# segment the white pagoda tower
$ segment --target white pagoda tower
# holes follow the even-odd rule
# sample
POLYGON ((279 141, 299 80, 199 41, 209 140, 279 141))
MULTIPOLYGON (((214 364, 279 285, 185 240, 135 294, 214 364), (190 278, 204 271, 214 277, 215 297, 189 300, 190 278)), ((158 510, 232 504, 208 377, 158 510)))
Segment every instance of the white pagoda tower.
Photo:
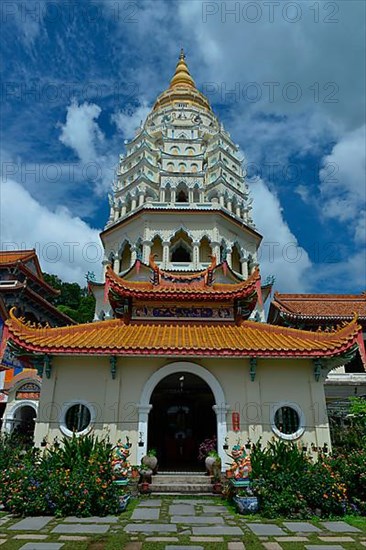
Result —
MULTIPOLYGON (((121 156, 110 202, 110 217, 101 236, 105 250, 105 265, 112 264, 114 272, 123 276, 138 259, 148 265, 150 254, 154 255, 156 264, 162 269, 174 272, 193 272, 208 268, 213 255, 217 264, 226 260, 227 264, 241 279, 246 280, 257 265, 257 250, 261 240, 251 217, 251 201, 242 163, 238 149, 213 112, 207 98, 197 89, 188 69, 182 49, 170 87, 159 96, 146 120, 137 131, 135 138, 126 144, 126 154, 121 156)), ((93 291, 97 297, 96 320, 111 316, 102 298, 103 292, 97 292, 95 285, 93 291)))

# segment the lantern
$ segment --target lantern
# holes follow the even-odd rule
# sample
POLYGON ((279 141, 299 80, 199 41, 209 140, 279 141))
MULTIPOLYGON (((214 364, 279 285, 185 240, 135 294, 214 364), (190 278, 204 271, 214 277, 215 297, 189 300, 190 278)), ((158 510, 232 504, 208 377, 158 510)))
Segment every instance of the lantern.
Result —
POLYGON ((240 431, 240 416, 238 412, 233 412, 232 415, 232 428, 234 432, 236 432, 240 431))

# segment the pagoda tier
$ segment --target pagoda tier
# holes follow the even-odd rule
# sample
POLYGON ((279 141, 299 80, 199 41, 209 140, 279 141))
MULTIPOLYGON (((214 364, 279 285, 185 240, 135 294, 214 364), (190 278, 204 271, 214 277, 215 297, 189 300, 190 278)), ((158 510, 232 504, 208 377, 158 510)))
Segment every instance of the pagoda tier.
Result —
POLYGON ((48 323, 52 325, 69 325, 76 322, 54 306, 49 300, 59 295, 60 291, 55 289, 45 281, 37 256, 36 251, 34 250, 14 251, 0 251, 0 295, 4 304, 6 309, 17 306, 21 314, 33 320, 43 324, 48 323))
POLYGON ((332 358, 341 357, 341 362, 348 353, 353 353, 358 345, 362 344, 361 328, 356 317, 342 328, 334 332, 312 332, 247 321, 238 325, 231 323, 195 323, 183 324, 175 322, 155 323, 147 322, 143 323, 133 322, 127 324, 121 319, 56 328, 36 328, 15 317, 14 312, 10 311, 10 319, 6 321, 7 337, 19 355, 39 354, 44 355, 70 354, 136 356, 140 355, 175 356, 195 357, 200 356, 223 357, 293 357, 332 358))
POLYGON ((259 268, 255 268, 249 278, 244 281, 237 276, 224 261, 221 265, 215 265, 215 257, 208 268, 194 273, 179 273, 161 270, 155 263, 151 256, 149 266, 137 260, 131 269, 122 277, 117 275, 110 266, 107 267, 106 274, 105 292, 117 317, 123 317, 126 322, 131 319, 165 319, 169 318, 182 319, 203 319, 207 321, 223 320, 239 322, 249 317, 255 306, 261 293, 259 268))

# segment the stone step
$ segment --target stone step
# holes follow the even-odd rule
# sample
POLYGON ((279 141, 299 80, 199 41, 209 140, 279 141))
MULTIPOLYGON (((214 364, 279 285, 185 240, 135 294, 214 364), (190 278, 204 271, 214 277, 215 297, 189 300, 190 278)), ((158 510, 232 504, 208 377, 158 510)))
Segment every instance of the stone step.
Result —
POLYGON ((151 493, 160 493, 183 494, 193 494, 212 493, 212 484, 198 484, 182 482, 180 483, 158 483, 154 480, 150 486, 151 493))
POLYGON ((158 474, 152 477, 152 483, 181 483, 196 484, 211 485, 211 480, 210 476, 199 474, 158 474))

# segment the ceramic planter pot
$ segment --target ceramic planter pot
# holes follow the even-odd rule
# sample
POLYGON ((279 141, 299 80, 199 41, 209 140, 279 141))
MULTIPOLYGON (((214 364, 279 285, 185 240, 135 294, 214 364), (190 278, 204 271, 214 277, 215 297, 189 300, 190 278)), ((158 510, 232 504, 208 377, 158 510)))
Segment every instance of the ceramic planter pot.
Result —
POLYGON ((240 514, 244 514, 255 513, 258 511, 259 507, 258 502, 258 498, 254 496, 243 497, 239 496, 235 496, 233 500, 234 500, 235 504, 236 504, 237 510, 240 514))
POLYGON ((214 482, 212 487, 213 493, 217 494, 221 494, 222 492, 222 483, 220 482, 214 482))
POLYGON ((213 475, 215 468, 217 465, 217 458, 212 456, 208 456, 205 460, 205 466, 209 476, 213 475))
POLYGON ((144 481, 140 484, 139 488, 141 493, 144 494, 149 493, 150 491, 150 484, 148 482, 144 481))
POLYGON ((156 456, 151 456, 147 455, 142 458, 142 464, 143 464, 153 471, 155 473, 157 469, 158 461, 156 456))
POLYGON ((119 511, 121 512, 125 511, 126 508, 130 499, 130 495, 124 495, 119 497, 119 511))

